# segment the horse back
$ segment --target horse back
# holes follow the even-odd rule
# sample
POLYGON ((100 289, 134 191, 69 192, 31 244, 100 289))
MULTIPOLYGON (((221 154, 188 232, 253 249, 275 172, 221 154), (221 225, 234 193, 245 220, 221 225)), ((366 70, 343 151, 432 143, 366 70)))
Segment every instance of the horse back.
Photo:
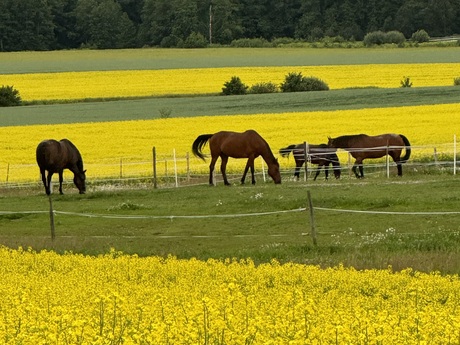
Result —
POLYGON ((215 133, 210 139, 209 142, 211 153, 218 155, 223 154, 230 157, 237 158, 247 158, 251 156, 257 156, 265 154, 269 148, 268 144, 255 130, 249 130, 242 133, 237 132, 223 131, 215 133))
POLYGON ((55 172, 59 170, 61 165, 60 152, 61 148, 60 147, 60 143, 53 139, 45 140, 39 143, 36 150, 36 160, 41 170, 46 170, 50 171, 55 172))
POLYGON ((59 141, 52 139, 48 140, 45 140, 39 143, 36 150, 36 160, 41 170, 46 170, 52 172, 57 172, 75 165, 82 171, 83 169, 83 165, 80 153, 73 143, 66 139, 59 141))

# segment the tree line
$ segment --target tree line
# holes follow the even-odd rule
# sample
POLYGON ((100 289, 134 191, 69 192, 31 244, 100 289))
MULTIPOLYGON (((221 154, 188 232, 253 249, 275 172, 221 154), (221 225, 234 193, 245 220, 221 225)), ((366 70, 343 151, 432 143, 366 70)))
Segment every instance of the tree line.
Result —
POLYGON ((315 41, 325 37, 341 37, 346 40, 362 40, 367 33, 375 31, 399 31, 408 39, 415 31, 423 29, 432 37, 452 35, 460 32, 460 0, 0 0, 0 51, 47 50, 86 48, 100 49, 117 48, 129 48, 149 46, 173 47, 206 46, 210 44, 226 45, 235 40, 259 38, 269 41, 278 38, 289 38, 310 41, 315 41))

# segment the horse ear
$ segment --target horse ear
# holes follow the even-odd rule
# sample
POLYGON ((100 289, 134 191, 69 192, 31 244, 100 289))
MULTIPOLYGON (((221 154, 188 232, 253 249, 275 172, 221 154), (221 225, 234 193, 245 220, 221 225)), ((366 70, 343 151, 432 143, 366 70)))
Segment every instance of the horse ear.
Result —
POLYGON ((82 172, 85 173, 86 173, 87 170, 86 169, 82 172))

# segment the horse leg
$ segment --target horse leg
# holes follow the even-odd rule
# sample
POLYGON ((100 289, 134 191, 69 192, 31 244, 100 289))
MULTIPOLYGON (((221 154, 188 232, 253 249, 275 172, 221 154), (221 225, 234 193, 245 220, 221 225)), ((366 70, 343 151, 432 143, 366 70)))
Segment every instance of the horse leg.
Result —
POLYGON ((229 186, 230 184, 227 179, 226 172, 226 167, 228 160, 228 156, 221 155, 221 172, 223 177, 224 183, 225 185, 229 186))
POLYGON ((245 182, 246 175, 250 167, 249 164, 249 158, 248 160, 244 170, 241 180, 241 184, 244 184, 245 182))
POLYGON ((63 177, 63 170, 62 170, 58 172, 59 174, 59 191, 62 196, 63 193, 62 189, 63 177))
POLYGON ((359 158, 355 161, 353 168, 354 173, 357 178, 364 178, 363 167, 363 159, 359 158), (359 169, 359 173, 358 174, 358 170, 357 172, 358 168, 359 169))
POLYGON ((246 176, 246 175, 249 169, 251 169, 251 179, 252 177, 251 183, 254 185, 256 183, 254 173, 254 157, 249 157, 246 165, 244 171, 243 175, 241 179, 241 183, 244 184, 246 176))
POLYGON ((402 165, 400 159, 400 151, 399 154, 395 153, 395 154, 390 153, 390 157, 391 156, 393 160, 397 165, 398 176, 402 176, 402 165))
POLYGON ((212 157, 209 167, 210 172, 209 175, 209 185, 213 186, 213 174, 216 162, 218 157, 212 157))
MULTIPOLYGON (((316 173, 314 177, 314 181, 316 181, 316 180, 319 175, 321 171, 322 165, 320 164, 318 164, 318 166, 316 170, 316 173)), ((327 173, 326 175, 326 180, 327 178, 327 173)))
POLYGON ((362 161, 359 165, 359 166, 360 177, 358 178, 364 178, 363 167, 362 161))
POLYGON ((252 185, 255 185, 256 183, 254 172, 254 159, 252 159, 251 162, 250 166, 252 179, 252 185))
MULTIPOLYGON (((47 195, 50 195, 50 182, 47 182, 46 170, 44 169, 40 169, 40 171, 42 179, 43 184, 45 188, 45 191, 47 195)), ((51 179, 51 173, 48 173, 48 177, 50 181, 51 179)))
POLYGON ((327 164, 324 164, 325 178, 327 180, 328 180, 329 170, 329 163, 325 163, 327 164))
POLYGON ((304 160, 302 159, 298 159, 300 160, 296 160, 296 166, 295 170, 294 177, 296 177, 297 181, 300 177, 300 170, 304 163, 304 160))
POLYGON ((359 178, 359 175, 357 171, 358 168, 356 163, 355 162, 352 168, 353 173, 354 173, 356 178, 359 178))

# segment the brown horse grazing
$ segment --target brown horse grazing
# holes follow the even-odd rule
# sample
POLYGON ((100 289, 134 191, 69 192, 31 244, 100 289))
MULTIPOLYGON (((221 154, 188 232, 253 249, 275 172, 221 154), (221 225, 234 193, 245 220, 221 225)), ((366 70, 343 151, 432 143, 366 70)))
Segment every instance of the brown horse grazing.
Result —
POLYGON ((211 156, 209 184, 213 186, 213 173, 216 161, 220 156, 221 160, 221 171, 225 185, 230 185, 226 176, 226 167, 229 157, 236 158, 248 158, 247 163, 241 181, 243 185, 249 167, 251 170, 252 180, 252 184, 255 184, 254 169, 254 159, 261 155, 268 166, 268 173, 277 185, 281 182, 281 178, 278 161, 274 156, 267 142, 254 130, 249 130, 241 133, 226 131, 221 131, 214 134, 205 134, 198 136, 192 145, 192 151, 196 157, 206 160, 201 150, 209 140, 209 145, 211 152, 211 156))
POLYGON ((328 147, 341 148, 346 150, 356 159, 352 169, 357 178, 364 178, 362 161, 365 159, 370 158, 379 158, 384 156, 387 154, 392 157, 393 161, 397 164, 398 176, 402 176, 402 163, 405 163, 409 159, 411 152, 410 144, 407 138, 401 134, 384 134, 376 136, 370 136, 363 134, 357 135, 347 135, 334 138, 329 138, 328 147), (401 153, 403 148, 405 148, 405 156, 401 158, 401 153), (359 175, 357 171, 357 167, 359 167, 359 175))
MULTIPOLYGON (((316 164, 318 165, 314 179, 315 181, 320 173, 322 168, 324 168, 326 180, 328 179, 329 167, 332 163, 335 178, 339 180, 341 173, 341 169, 338 157, 334 148, 329 148, 327 144, 321 144, 317 145, 308 145, 308 156, 310 159, 312 164, 316 164)), ((280 154, 284 157, 288 156, 292 151, 296 164, 296 166, 294 175, 298 180, 300 175, 300 170, 304 163, 305 163, 304 144, 298 144, 296 145, 289 145, 288 147, 280 149, 280 154)))
POLYGON ((42 180, 45 187, 46 194, 50 196, 51 190, 51 180, 54 173, 59 173, 59 190, 60 194, 63 194, 62 188, 63 176, 63 170, 68 169, 74 173, 74 183, 78 189, 80 194, 84 194, 86 190, 85 177, 86 170, 83 170, 83 161, 80 153, 73 143, 66 139, 59 141, 54 140, 46 140, 39 143, 36 150, 36 159, 39 167, 42 180), (48 176, 44 175, 48 170, 48 176))

